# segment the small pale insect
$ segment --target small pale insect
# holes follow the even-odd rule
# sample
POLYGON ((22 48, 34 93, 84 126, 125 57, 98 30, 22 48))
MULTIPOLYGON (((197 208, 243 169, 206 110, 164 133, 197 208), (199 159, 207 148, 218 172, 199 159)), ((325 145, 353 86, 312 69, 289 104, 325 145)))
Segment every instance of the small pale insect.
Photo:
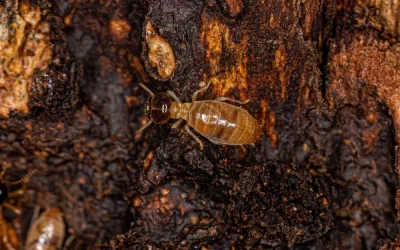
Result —
POLYGON ((152 96, 145 105, 145 112, 151 120, 139 130, 138 133, 142 131, 154 122, 157 124, 165 124, 171 119, 178 119, 171 127, 176 128, 184 121, 186 121, 185 129, 200 145, 201 150, 203 150, 203 143, 190 129, 190 127, 213 143, 224 145, 239 145, 252 144, 258 140, 262 136, 262 131, 258 121, 250 114, 245 110, 239 107, 226 103, 228 101, 244 104, 242 102, 224 97, 220 97, 214 100, 196 101, 198 93, 207 89, 210 84, 195 92, 192 97, 192 102, 188 103, 182 103, 176 95, 171 91, 154 95, 145 85, 139 84, 152 96))
POLYGON ((65 226, 62 215, 60 209, 53 207, 54 208, 49 208, 44 212, 41 215, 32 225, 28 233, 25 246, 25 250, 55 250, 61 248, 64 240, 65 230, 65 226))

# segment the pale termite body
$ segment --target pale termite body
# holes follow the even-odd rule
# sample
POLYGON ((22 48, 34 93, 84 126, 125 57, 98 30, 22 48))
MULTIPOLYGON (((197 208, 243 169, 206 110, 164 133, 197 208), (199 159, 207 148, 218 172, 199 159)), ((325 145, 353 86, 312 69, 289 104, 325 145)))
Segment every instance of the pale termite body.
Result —
POLYGON ((53 250, 60 249, 64 240, 65 230, 65 226, 60 208, 52 207, 43 212, 38 219, 34 221, 28 233, 25 245, 25 250, 53 250))
POLYGON ((207 86, 195 92, 190 103, 182 103, 173 92, 169 91, 165 93, 159 93, 155 95, 143 85, 141 86, 151 94, 151 99, 145 104, 145 112, 148 116, 150 120, 146 125, 139 130, 139 132, 146 128, 153 122, 157 124, 165 124, 171 119, 178 119, 171 127, 178 128, 182 121, 186 121, 185 128, 190 135, 199 142, 201 149, 203 149, 203 145, 201 141, 189 128, 190 127, 213 143, 225 145, 241 145, 252 144, 258 140, 262 135, 262 131, 258 122, 252 115, 242 108, 224 102, 229 101, 239 103, 243 103, 232 99, 222 97, 212 100, 196 101, 197 94, 201 91, 206 90, 207 86))

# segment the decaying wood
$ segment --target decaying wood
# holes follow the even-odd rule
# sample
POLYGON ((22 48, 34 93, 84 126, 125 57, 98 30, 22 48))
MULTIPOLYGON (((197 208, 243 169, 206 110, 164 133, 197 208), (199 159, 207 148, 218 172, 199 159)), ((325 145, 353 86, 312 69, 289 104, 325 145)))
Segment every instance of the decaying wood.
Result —
POLYGON ((59 30, 63 25, 58 17, 48 13, 49 9, 47 3, 41 2, 34 4, 24 1, 11 0, 0 3, 0 85, 1 89, 0 100, 0 117, 8 117, 11 112, 28 114, 33 107, 39 107, 53 113, 59 112, 67 108, 72 108, 78 100, 78 87, 77 78, 81 70, 74 60, 70 58, 66 48, 66 44, 63 38, 64 34, 59 30))
POLYGON ((396 173, 396 145, 399 141, 398 84, 400 76, 397 13, 386 6, 397 5, 396 1, 365 1, 340 0, 303 1, 219 0, 79 1, 43 1, 38 2, 6 1, 0 3, 0 116, 0 163, 10 167, 8 178, 15 179, 34 168, 38 170, 29 184, 23 200, 24 212, 21 219, 22 234, 17 236, 24 242, 33 208, 59 207, 63 213, 67 229, 65 249, 288 249, 387 249, 398 244, 395 239, 400 232, 395 206, 398 177, 396 173), (171 130, 169 125, 153 126, 138 135, 134 133, 148 121, 142 107, 150 96, 137 85, 144 82, 153 92, 173 90, 182 101, 189 101, 202 82, 211 82, 211 87, 198 98, 207 99, 223 96, 251 102, 242 106, 262 124, 264 137, 253 146, 237 147, 215 145, 203 138, 204 152, 184 130, 171 130))
POLYGON ((361 6, 365 7, 367 2, 369 7, 373 7, 371 10, 379 13, 375 13, 374 18, 376 21, 374 24, 374 28, 388 32, 397 38, 400 37, 400 2, 393 0, 365 0, 361 1, 361 6))
MULTIPOLYGON (((167 79, 177 86, 174 90, 187 99, 200 81, 212 81, 213 92, 203 97, 228 96, 243 100, 250 98, 251 102, 248 108, 264 124, 267 138, 247 153, 246 162, 261 161, 268 159, 297 163, 303 166, 312 165, 331 174, 341 184, 336 186, 340 202, 335 210, 336 227, 328 233, 337 237, 327 236, 310 244, 357 248, 362 244, 373 248, 379 238, 393 237, 393 232, 379 229, 380 225, 369 222, 376 220, 396 228, 393 185, 397 183, 394 173, 394 146, 392 124, 383 104, 377 97, 383 90, 376 87, 380 84, 373 80, 378 79, 387 86, 396 82, 398 75, 396 71, 397 63, 383 57, 380 62, 368 55, 351 53, 355 60, 372 78, 368 79, 363 71, 355 69, 364 79, 364 84, 352 74, 352 65, 341 58, 343 49, 336 49, 358 35, 363 35, 361 27, 359 32, 346 33, 346 29, 361 16, 353 10, 363 7, 349 3, 335 17, 336 25, 332 27, 335 8, 333 2, 303 3, 246 2, 242 13, 234 18, 226 10, 226 5, 211 1, 203 5, 184 4, 180 1, 151 1, 145 25, 150 23, 157 34, 174 49, 177 66, 167 79), (180 21, 180 13, 201 17, 201 23, 194 27, 192 23, 180 21), (386 192, 385 198, 356 192, 372 184, 376 186, 370 192, 375 193, 386 192), (340 234, 338 228, 355 228, 347 235, 340 234), (165 14, 171 8, 180 10, 165 18, 165 14), (366 57, 375 60, 368 68, 366 57), (366 205, 364 200, 369 200, 367 212, 361 212, 366 205), (388 174, 393 175, 389 181, 382 178, 388 174), (358 180, 355 185, 345 184, 352 180, 358 180), (366 178, 357 175, 365 170, 366 178), (375 68, 383 70, 376 74, 375 68), (369 213, 378 210, 383 213, 369 213), (329 53, 323 52, 330 47, 329 53), (333 39, 327 40, 330 35, 333 39)), ((258 244, 266 246, 271 242, 260 240, 268 234, 266 227, 259 233, 258 244)), ((160 79, 153 67, 147 67, 151 76, 160 79)), ((151 59, 144 43, 144 61, 151 59)), ((396 52, 396 47, 387 47, 389 56, 396 52)), ((159 169, 161 176, 169 176, 164 170, 159 169)), ((150 175, 147 179, 151 184, 155 181, 150 175)), ((160 65, 165 65, 161 56, 160 65)), ((282 241, 282 246, 291 244, 282 241)), ((162 162, 168 159, 161 156, 162 162)), ((230 162, 236 161, 230 156, 230 162)), ((191 21, 197 20, 192 16, 191 21)))

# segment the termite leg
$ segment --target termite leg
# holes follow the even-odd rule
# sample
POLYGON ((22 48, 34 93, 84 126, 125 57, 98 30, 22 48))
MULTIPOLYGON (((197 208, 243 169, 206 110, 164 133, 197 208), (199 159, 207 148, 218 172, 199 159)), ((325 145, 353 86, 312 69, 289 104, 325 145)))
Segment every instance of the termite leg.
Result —
POLYGON ((5 233, 2 238, 2 242, 4 246, 5 246, 7 250, 16 250, 10 243, 8 240, 8 235, 6 234, 8 234, 6 226, 4 226, 4 229, 3 229, 5 233))
POLYGON ((6 202, 6 203, 3 204, 3 206, 8 208, 14 212, 15 214, 19 215, 21 214, 21 210, 14 206, 6 202))
POLYGON ((197 95, 201 92, 205 91, 210 85, 210 82, 208 82, 208 84, 200 89, 194 92, 192 96, 192 104, 196 101, 197 97, 197 95))
POLYGON ((75 239, 75 235, 70 235, 66 241, 65 240, 65 244, 64 244, 67 249, 69 249, 71 244, 75 239))
POLYGON ((24 191, 25 190, 19 189, 17 190, 16 190, 12 192, 11 191, 8 195, 8 198, 12 198, 14 197, 23 195, 24 191))
POLYGON ((240 104, 245 104, 249 102, 251 100, 249 99, 243 102, 230 98, 226 97, 219 97, 213 100, 223 102, 228 101, 240 104))
POLYGON ((176 101, 179 103, 181 103, 181 102, 175 93, 169 90, 167 92, 168 96, 169 95, 176 101))
POLYGON ((185 129, 200 145, 200 149, 203 150, 204 148, 202 141, 191 131, 189 125, 187 124, 185 125, 185 129))
POLYGON ((139 129, 136 133, 137 134, 141 133, 143 131, 152 124, 152 121, 150 121, 147 123, 139 129))
POLYGON ((38 219, 40 211, 40 206, 36 205, 34 209, 34 210, 30 223, 28 228, 31 228, 34 222, 38 219))
POLYGON ((213 139, 207 137, 208 140, 214 144, 219 145, 226 145, 213 139))
POLYGON ((178 128, 183 121, 183 119, 180 119, 178 120, 174 123, 173 124, 171 127, 173 128, 171 129, 175 129, 178 128))
POLYGON ((152 96, 154 96, 154 93, 148 88, 146 87, 148 86, 143 85, 145 84, 139 83, 139 87, 140 86, 147 92, 152 96))

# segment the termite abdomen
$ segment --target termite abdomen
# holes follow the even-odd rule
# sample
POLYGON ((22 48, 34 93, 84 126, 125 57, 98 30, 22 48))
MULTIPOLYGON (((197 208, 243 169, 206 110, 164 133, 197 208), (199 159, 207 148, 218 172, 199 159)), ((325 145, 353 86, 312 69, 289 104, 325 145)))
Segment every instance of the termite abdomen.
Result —
POLYGON ((209 101, 199 101, 194 103, 188 116, 187 123, 198 132, 213 142, 218 144, 235 145, 252 144, 260 138, 262 132, 257 120, 251 116, 248 112, 243 109, 233 105, 221 102, 209 101))
POLYGON ((49 208, 34 222, 31 228, 28 233, 25 248, 27 250, 55 250, 60 248, 64 240, 65 227, 61 211, 57 208, 49 208))

